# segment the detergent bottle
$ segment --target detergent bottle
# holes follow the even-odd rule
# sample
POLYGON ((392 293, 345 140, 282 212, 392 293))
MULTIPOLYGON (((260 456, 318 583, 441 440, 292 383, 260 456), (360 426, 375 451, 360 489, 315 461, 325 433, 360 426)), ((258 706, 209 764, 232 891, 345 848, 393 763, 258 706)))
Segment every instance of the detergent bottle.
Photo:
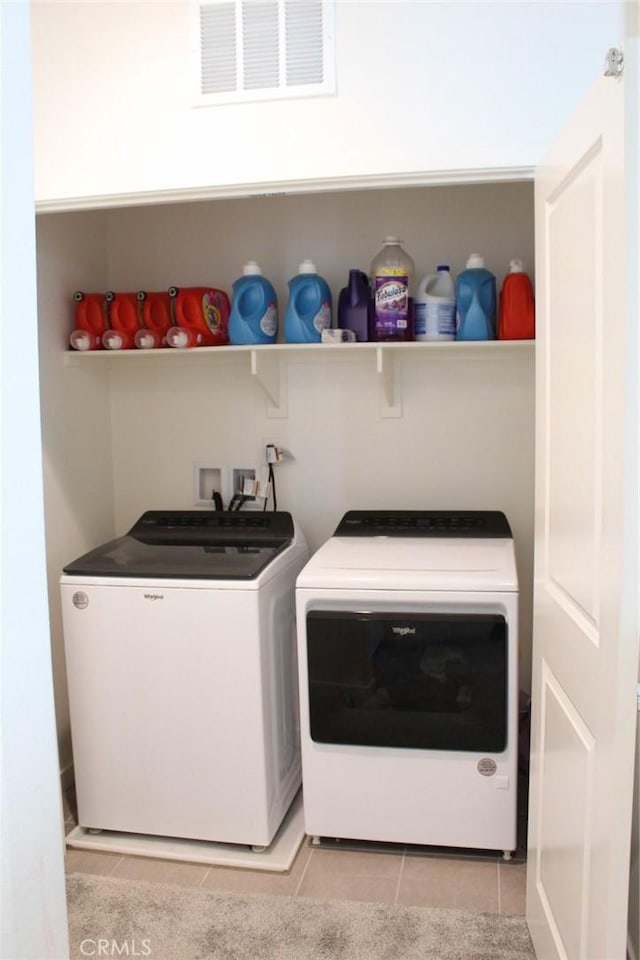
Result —
POLYGON ((278 326, 278 305, 276 293, 272 285, 261 273, 259 265, 254 261, 248 261, 243 268, 243 275, 233 283, 232 305, 229 320, 228 330, 230 343, 235 345, 250 344, 267 344, 276 342, 278 326))
POLYGON ((439 265, 435 274, 425 276, 420 283, 416 292, 415 305, 414 337, 416 341, 451 341, 456 339, 456 312, 455 285, 448 265, 439 265))
POLYGON ((165 291, 157 292, 138 291, 137 298, 139 304, 141 328, 135 333, 134 340, 135 346, 140 349, 147 349, 167 346, 166 336, 172 324, 172 318, 169 294, 165 291))
POLYGON ((523 261, 514 258, 510 262, 510 271, 504 279, 499 298, 498 339, 535 339, 535 315, 534 294, 531 280, 524 270, 523 261))
POLYGON ((373 302, 373 324, 375 339, 380 341, 411 340, 413 336, 411 286, 413 281, 414 265, 412 258, 402 249, 400 240, 395 236, 386 236, 383 242, 383 248, 371 263, 371 279, 373 302))
POLYGON ((93 350, 102 348, 102 337, 108 327, 109 306, 105 301, 105 293, 90 294, 79 291, 73 293, 73 300, 75 307, 75 326, 70 335, 70 346, 74 349, 81 351, 93 350))
POLYGON ((289 299, 285 316, 284 332, 286 341, 290 343, 312 343, 321 341, 322 330, 330 328, 332 324, 332 299, 330 289, 326 281, 318 275, 314 262, 305 259, 300 265, 298 274, 288 282, 289 292, 289 299))
POLYGON ((109 329, 105 330, 102 339, 103 347, 111 350, 134 348, 134 337, 141 327, 139 305, 137 293, 116 293, 109 290, 105 295, 105 300, 109 307, 109 329))
POLYGON ((459 274, 456 281, 457 327, 456 340, 488 340, 496 338, 496 278, 485 266, 484 257, 473 253, 468 259, 466 269, 459 274))
POLYGON ((350 269, 347 286, 341 289, 338 300, 337 320, 339 329, 352 330, 357 341, 369 341, 370 289, 367 275, 359 269, 350 269))
POLYGON ((168 292, 170 297, 173 325, 167 332, 167 343, 172 347, 217 346, 228 344, 228 322, 230 311, 230 302, 226 291, 212 287, 198 287, 184 288, 170 287, 168 292))

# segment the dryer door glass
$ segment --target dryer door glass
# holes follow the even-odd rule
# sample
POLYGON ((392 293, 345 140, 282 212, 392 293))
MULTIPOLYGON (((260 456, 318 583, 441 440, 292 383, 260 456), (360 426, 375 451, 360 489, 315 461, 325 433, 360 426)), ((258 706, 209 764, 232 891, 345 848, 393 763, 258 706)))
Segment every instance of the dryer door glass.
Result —
POLYGON ((382 612, 364 613, 312 610, 307 615, 308 678, 311 738, 317 742, 390 747, 499 753, 507 748, 508 623, 503 615, 495 614, 416 613, 411 615, 382 612))

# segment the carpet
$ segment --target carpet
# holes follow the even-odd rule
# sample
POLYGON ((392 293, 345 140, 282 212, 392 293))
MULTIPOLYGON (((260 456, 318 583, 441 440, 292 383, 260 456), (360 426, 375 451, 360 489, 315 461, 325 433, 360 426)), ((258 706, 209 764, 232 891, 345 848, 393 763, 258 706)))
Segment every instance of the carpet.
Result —
POLYGON ((223 894, 219 892, 83 874, 70 874, 67 878, 70 943, 70 960, 83 960, 88 956, 146 957, 150 960, 536 960, 524 918, 472 913, 454 910, 406 907, 348 901, 324 901, 305 898, 223 894))

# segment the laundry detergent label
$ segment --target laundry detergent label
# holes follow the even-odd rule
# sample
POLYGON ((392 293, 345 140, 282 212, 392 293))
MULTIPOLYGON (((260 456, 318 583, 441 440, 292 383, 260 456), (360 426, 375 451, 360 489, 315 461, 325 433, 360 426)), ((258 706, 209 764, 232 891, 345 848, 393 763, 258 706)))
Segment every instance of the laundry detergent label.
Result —
POLYGON ((331 308, 328 301, 323 301, 321 306, 313 321, 313 325, 317 332, 321 334, 323 329, 328 329, 331 325, 331 308))
POLYGON ((218 295, 213 291, 204 294, 202 301, 202 312, 207 326, 212 334, 217 334, 221 332, 222 326, 222 317, 218 295))
POLYGON ((277 306, 272 301, 268 306, 266 311, 261 320, 259 325, 262 332, 265 336, 272 337, 276 335, 278 324, 278 317, 277 306))
POLYGON ((408 284, 409 280, 407 273, 402 269, 387 268, 383 271, 377 271, 375 279, 374 297, 375 303, 375 323, 377 336, 393 335, 400 331, 404 335, 408 329, 409 306, 408 284))

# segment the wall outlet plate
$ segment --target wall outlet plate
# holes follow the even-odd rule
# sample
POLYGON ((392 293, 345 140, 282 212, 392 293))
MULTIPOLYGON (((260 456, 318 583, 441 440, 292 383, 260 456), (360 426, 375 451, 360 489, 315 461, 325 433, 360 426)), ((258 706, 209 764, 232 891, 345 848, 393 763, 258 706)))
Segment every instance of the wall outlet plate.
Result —
POLYGON ((209 464, 193 464, 193 501, 196 506, 208 506, 212 508, 214 504, 213 495, 214 491, 220 494, 226 507, 227 503, 226 484, 227 469, 224 465, 209 464))
POLYGON ((248 490, 255 491, 266 484, 267 479, 265 467, 252 466, 232 467, 223 464, 201 463, 193 463, 193 501, 196 506, 215 509, 213 496, 214 491, 222 497, 223 509, 227 510, 235 494, 244 494, 247 498, 242 506, 242 510, 262 510, 264 506, 264 497, 248 494, 248 490))
POLYGON ((243 510, 252 509, 262 509, 263 505, 263 500, 258 498, 254 495, 247 492, 249 490, 255 491, 257 474, 257 467, 232 467, 230 472, 231 476, 231 496, 240 493, 247 497, 242 507, 243 510))

